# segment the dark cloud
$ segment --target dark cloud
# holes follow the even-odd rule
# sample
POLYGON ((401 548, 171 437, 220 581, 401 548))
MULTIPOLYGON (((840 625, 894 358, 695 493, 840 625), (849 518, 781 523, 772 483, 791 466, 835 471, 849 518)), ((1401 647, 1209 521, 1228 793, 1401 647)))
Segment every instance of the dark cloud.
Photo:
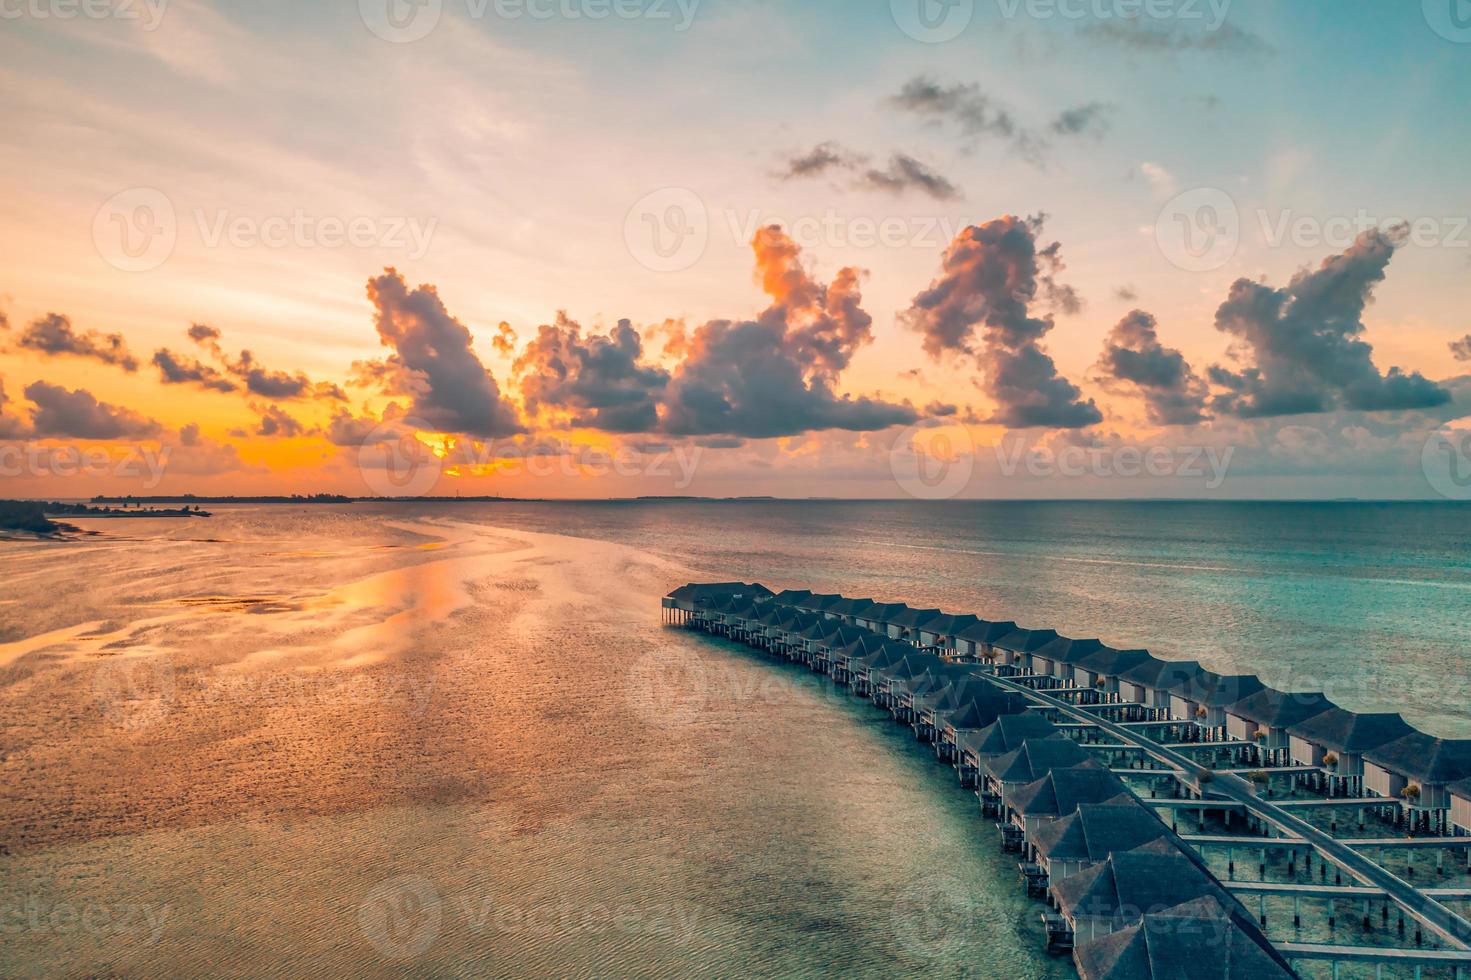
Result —
POLYGON ((761 230, 752 243, 763 288, 773 304, 754 321, 714 320, 698 328, 688 340, 686 355, 676 370, 665 394, 662 429, 673 435, 767 438, 828 429, 868 431, 917 420, 913 407, 870 398, 835 394, 835 385, 857 349, 872 340, 872 318, 862 309, 858 270, 844 267, 827 286, 813 279, 801 264, 799 247, 775 225, 761 230))
POLYGON ((221 332, 217 329, 205 324, 195 323, 188 329, 188 337, 197 343, 208 346, 217 343, 221 337, 221 332))
POLYGON ((957 405, 945 403, 938 401, 933 401, 924 407, 924 415, 929 417, 944 418, 956 416, 960 410, 957 405))
POLYGON ((382 343, 396 352, 388 358, 386 379, 393 393, 410 397, 414 414, 442 431, 491 438, 523 432, 515 407, 502 396, 496 381, 473 350, 471 332, 448 312, 433 285, 424 285, 410 291, 401 275, 391 268, 368 283, 368 295, 376 310, 376 327, 382 343))
POLYGON ((39 437, 61 437, 94 440, 129 438, 146 438, 156 436, 163 430, 159 423, 124 408, 101 402, 84 389, 70 390, 38 380, 23 390, 32 405, 33 433, 39 437))
POLYGON ((667 370, 643 363, 644 352, 641 337, 628 320, 621 320, 609 336, 583 335, 580 326, 561 313, 554 325, 543 325, 514 365, 526 410, 534 414, 546 409, 570 412, 573 425, 623 433, 650 432, 657 426, 657 404, 671 377, 667 370))
POLYGON ((714 449, 731 449, 740 448, 745 445, 745 440, 735 437, 706 437, 696 440, 696 445, 701 448, 714 449))
POLYGON ((1102 136, 1108 132, 1112 108, 1104 103, 1092 102, 1062 111, 1048 127, 1054 134, 1066 136, 1083 135, 1102 136))
POLYGON ((1106 340, 1098 366, 1109 380, 1135 386, 1144 399, 1150 421, 1159 425, 1194 425, 1206 420, 1205 407, 1208 391, 1204 382, 1192 369, 1180 351, 1162 346, 1158 336, 1158 326, 1154 317, 1142 310, 1133 310, 1114 327, 1106 340))
POLYGON ((1228 22, 1223 22, 1213 30, 1204 24, 1197 26, 1178 20, 1165 21, 1136 18, 1097 21, 1084 26, 1080 32, 1089 39, 1143 53, 1170 54, 1196 51, 1261 60, 1274 55, 1277 49, 1258 35, 1228 22))
POLYGON ((1246 365, 1237 370, 1215 365, 1208 371, 1211 382, 1227 390, 1212 402, 1218 412, 1243 417, 1266 417, 1325 412, 1339 407, 1361 411, 1426 409, 1445 404, 1451 398, 1447 391, 1417 373, 1406 374, 1396 367, 1383 375, 1372 361, 1372 346, 1363 340, 1363 314, 1396 249, 1394 234, 1371 229, 1342 254, 1325 259, 1318 269, 1300 271, 1284 289, 1245 279, 1236 280, 1216 315, 1216 328, 1237 340, 1232 354, 1246 365))
POLYGON ((961 197, 959 189, 947 179, 912 157, 897 152, 891 159, 886 169, 868 168, 862 175, 859 181, 860 186, 900 194, 911 189, 916 189, 937 200, 952 200, 961 197))
POLYGON ((1114 298, 1123 302, 1135 302, 1138 298, 1138 291, 1131 285, 1123 285, 1114 290, 1114 298))
POLYGON ((76 332, 67 316, 51 313, 32 322, 19 336, 16 342, 18 347, 36 351, 48 356, 74 356, 94 359, 133 372, 137 371, 139 363, 129 350, 121 334, 104 334, 94 331, 76 332))
POLYGON ((243 381, 248 392, 266 399, 283 400, 314 398, 342 401, 347 401, 345 392, 335 384, 324 382, 314 382, 302 372, 288 372, 269 369, 256 360, 251 351, 244 349, 236 359, 225 359, 225 371, 243 381))
POLYGON ((917 190, 937 200, 953 200, 962 196, 958 187, 928 165, 905 153, 894 153, 884 168, 869 166, 867 157, 847 150, 833 143, 822 143, 807 153, 789 160, 779 176, 785 180, 823 176, 833 171, 840 171, 851 175, 852 185, 858 189, 883 191, 897 195, 912 190, 917 190))
POLYGON ((1471 334, 1469 334, 1458 340, 1454 341, 1449 345, 1451 352, 1457 361, 1471 361, 1471 334))
POLYGON ((940 277, 917 296, 902 319, 923 335, 925 350, 937 359, 950 352, 974 355, 985 376, 985 388, 998 405, 993 422, 1017 428, 1032 427, 1081 428, 1103 420, 1093 401, 1084 401, 1078 388, 1057 374, 1055 363, 1041 348, 1040 341, 1053 327, 1052 316, 1036 317, 1030 311, 1040 292, 1065 307, 1077 305, 1076 295, 1053 278, 1062 268, 1059 242, 1039 249, 1036 240, 1042 228, 1043 216, 1026 219, 1008 216, 965 229, 948 248, 940 277))
POLYGON ((206 390, 229 392, 236 390, 236 385, 215 368, 195 358, 173 353, 167 349, 158 349, 151 362, 159 369, 162 382, 166 384, 194 384, 206 390))
POLYGON ((278 406, 272 405, 257 410, 261 412, 256 434, 265 437, 275 437, 292 438, 302 436, 306 431, 305 426, 278 406))
MULTIPOLYGON (((1048 148, 1047 139, 1019 121, 1013 113, 986 93, 975 83, 942 84, 932 77, 918 76, 906 82, 899 92, 887 101, 890 106, 935 125, 952 128, 970 140, 993 139, 1006 143, 1014 153, 1037 166, 1043 165, 1048 148)), ((1054 117, 1046 129, 1054 136, 1102 135, 1107 129, 1112 108, 1100 102, 1091 102, 1064 110, 1054 117)))
POLYGON ((779 174, 781 178, 786 180, 821 176, 834 169, 851 170, 862 163, 863 157, 850 151, 835 143, 825 141, 807 152, 791 158, 785 163, 779 174))

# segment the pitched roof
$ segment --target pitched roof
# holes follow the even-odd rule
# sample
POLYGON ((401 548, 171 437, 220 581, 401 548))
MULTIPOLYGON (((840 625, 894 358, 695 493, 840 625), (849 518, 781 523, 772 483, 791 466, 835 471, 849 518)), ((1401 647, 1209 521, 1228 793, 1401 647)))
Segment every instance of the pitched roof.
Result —
POLYGON ((1201 669, 1199 663, 1191 662, 1164 660, 1151 656, 1145 660, 1121 674, 1120 679, 1127 682, 1152 687, 1156 687, 1175 682, 1177 678, 1190 676, 1201 669))
POLYGON ((1027 740, 1016 749, 1003 755, 992 757, 984 767, 991 778, 1003 783, 1032 783, 1054 770, 1079 765, 1095 758, 1071 739, 1040 738, 1027 740))
POLYGON ((890 618, 909 608, 903 603, 875 603, 874 605, 866 608, 858 614, 860 618, 881 623, 887 623, 890 618))
POLYGON ((873 600, 865 598, 844 598, 834 604, 826 611, 839 615, 855 617, 874 604, 873 600))
POLYGON ((768 597, 772 595, 771 591, 758 583, 727 582, 729 583, 691 583, 675 589, 668 594, 668 598, 678 601, 697 603, 703 601, 709 602, 718 599, 726 599, 735 596, 753 597, 758 596, 768 597))
POLYGON ((1322 692, 1287 693, 1264 687, 1263 689, 1227 707, 1229 713, 1256 723, 1274 728, 1288 728, 1336 706, 1322 692))
POLYGON ((1146 914, 1141 922, 1077 947, 1075 961, 1082 980, 1234 980, 1293 980, 1296 975, 1253 924, 1234 913, 1214 896, 1205 896, 1163 911, 1146 914))
POLYGON ((1105 646, 1077 662, 1077 666, 1087 670, 1112 676, 1117 676, 1151 659, 1150 654, 1144 650, 1120 650, 1105 646))
POLYGON ((921 628, 927 632, 931 632, 946 636, 957 636, 965 629, 979 622, 979 618, 972 614, 942 614, 934 619, 924 622, 921 628))
POLYGON ((1135 799, 1119 778, 1095 760, 1090 759, 1086 763, 1068 768, 1055 769, 1036 781, 1010 791, 1007 803, 1013 809, 1026 816, 1065 816, 1084 803, 1125 802, 1135 799))
POLYGON ((991 725, 981 731, 962 733, 957 738, 957 745, 977 756, 999 755, 1012 751, 1030 738, 1061 737, 1059 729, 1042 715, 1034 712, 1025 712, 1017 714, 1002 715, 991 725))
POLYGON ((981 619, 976 623, 961 630, 959 637, 976 643, 991 644, 997 640, 1008 635, 1016 630, 1016 624, 1011 621, 1004 621, 998 622, 981 619))
POLYGON ((1179 905, 1205 897, 1214 898, 1227 908, 1236 904, 1215 878, 1168 838, 1161 839, 1129 851, 1114 853, 1105 861, 1054 883, 1052 889, 1061 910, 1072 917, 1120 918, 1125 922, 1139 922, 1145 914, 1164 911, 1179 905))
POLYGON ((1364 753, 1365 760, 1422 783, 1445 784, 1456 782, 1471 777, 1471 740, 1454 740, 1437 738, 1423 733, 1415 732, 1364 753))
POLYGON ((1111 853, 1127 851, 1169 835, 1170 831, 1154 813, 1137 802, 1080 805, 1074 813, 1040 825, 1033 834, 1031 842, 1042 856, 1051 860, 1095 862, 1105 860, 1111 853))
POLYGON ((1056 631, 1051 629, 1037 630, 1019 628, 994 641, 993 646, 1016 652, 1030 652, 1050 642, 1058 637, 1056 631))
POLYGON ((1076 663, 1100 651, 1105 646, 1100 639, 1075 639, 1059 636, 1031 652, 1036 656, 1040 656, 1057 663, 1076 663))
POLYGON ((999 718, 1024 712, 1027 703, 1024 697, 1008 692, 998 692, 994 698, 977 698, 954 710, 937 714, 937 721, 941 727, 958 731, 983 729, 995 723, 999 718))
POLYGON ((940 618, 944 615, 939 609, 925 609, 908 608, 894 615, 888 620, 891 624, 911 628, 919 628, 930 621, 940 618))
POLYGON ((798 603, 804 609, 817 612, 826 612, 834 605, 842 601, 844 597, 838 594, 814 594, 798 603))
POLYGON ((1398 713, 1362 714, 1335 707, 1293 725, 1289 729, 1291 734, 1323 746, 1333 751, 1361 754, 1416 732, 1398 713))
POLYGON ((774 602, 785 605, 792 605, 804 601, 812 596, 811 590, 796 590, 786 589, 772 597, 774 602))
POLYGON ((1449 787, 1449 792, 1453 795, 1467 800, 1471 800, 1471 778, 1467 778, 1453 783, 1449 787))

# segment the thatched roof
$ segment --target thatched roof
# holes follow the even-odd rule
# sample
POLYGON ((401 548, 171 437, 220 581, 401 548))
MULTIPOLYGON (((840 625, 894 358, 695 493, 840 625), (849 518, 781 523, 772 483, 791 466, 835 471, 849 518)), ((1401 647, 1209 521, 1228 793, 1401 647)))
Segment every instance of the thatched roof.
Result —
POLYGON ((1031 842, 1041 856, 1049 860, 1096 862, 1106 860, 1111 853, 1128 851, 1153 841, 1169 836, 1170 831, 1154 813, 1137 802, 1117 804, 1083 804, 1073 813, 1037 827, 1031 842))
POLYGON ((966 732, 959 735, 956 741, 959 747, 979 757, 999 755, 1013 751, 1030 738, 1061 737, 1060 730, 1042 715, 1033 711, 999 716, 993 724, 978 732, 966 732))
POLYGON ((1008 795, 1007 804, 1024 816, 1065 816, 1084 803, 1127 802, 1136 799, 1119 778, 1095 760, 1091 759, 1084 763, 1070 768, 1056 769, 1032 783, 1014 789, 1008 795))
POLYGON ((1070 739, 1041 738, 1028 740, 1011 752, 993 758, 983 766, 988 776, 1000 783, 1032 783, 1054 770, 1080 765, 1094 759, 1089 752, 1070 739))
POLYGON ((1051 887, 1060 909, 1071 917, 1091 917, 1138 923, 1146 914, 1165 911, 1179 905, 1207 897, 1215 899, 1227 908, 1240 907, 1210 873, 1168 838, 1161 839, 1131 850, 1112 854, 1106 861, 1054 883, 1051 887))

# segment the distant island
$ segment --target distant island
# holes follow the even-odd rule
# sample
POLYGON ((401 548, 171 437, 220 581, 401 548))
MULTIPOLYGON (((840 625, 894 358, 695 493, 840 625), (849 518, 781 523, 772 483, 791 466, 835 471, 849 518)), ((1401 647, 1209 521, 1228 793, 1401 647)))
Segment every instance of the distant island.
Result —
POLYGON ((182 518, 207 517, 212 516, 197 506, 177 509, 93 507, 86 504, 38 501, 0 500, 0 532, 16 532, 47 536, 56 536, 64 532, 74 532, 79 529, 50 519, 54 516, 96 518, 182 518))

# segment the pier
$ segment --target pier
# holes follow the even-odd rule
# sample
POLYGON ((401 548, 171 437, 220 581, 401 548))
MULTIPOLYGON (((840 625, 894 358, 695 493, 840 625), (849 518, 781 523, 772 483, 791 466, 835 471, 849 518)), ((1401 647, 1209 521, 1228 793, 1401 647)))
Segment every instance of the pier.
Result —
POLYGON ((978 798, 982 814, 995 822, 1002 848, 1018 855, 1019 880, 1037 904, 1038 937, 1052 952, 1070 953, 1084 980, 1183 975, 1156 961, 1185 928, 1193 930, 1188 962, 1191 976, 1471 977, 1471 921, 1452 905, 1471 901, 1471 740, 1444 740, 1417 732, 1396 715, 1355 715, 1316 693, 1277 692, 1253 677, 1224 677, 1187 664, 972 615, 743 583, 680 586, 663 599, 663 622, 741 643, 819 673, 910 727, 978 798))

